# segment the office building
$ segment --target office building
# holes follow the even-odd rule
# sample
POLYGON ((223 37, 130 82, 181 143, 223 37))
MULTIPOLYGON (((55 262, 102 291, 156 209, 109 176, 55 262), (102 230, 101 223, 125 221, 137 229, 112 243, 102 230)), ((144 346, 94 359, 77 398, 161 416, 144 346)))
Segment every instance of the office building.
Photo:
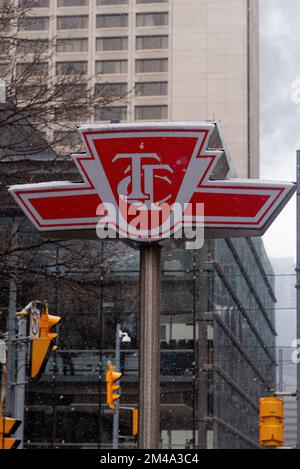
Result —
MULTIPOLYGON (((109 107, 95 107, 90 115, 77 114, 69 117, 75 127, 81 119, 93 124, 116 121, 191 121, 214 120, 218 122, 238 175, 242 177, 259 177, 258 4, 257 0, 89 0, 38 0, 33 2, 32 18, 26 22, 21 35, 31 41, 56 40, 55 52, 49 64, 50 75, 77 75, 93 91, 102 96, 122 96, 109 107)), ((198 253, 165 245, 162 268, 161 357, 161 447, 166 448, 256 448, 258 444, 258 399, 274 389, 276 378, 274 295, 272 271, 261 241, 248 239, 228 240, 207 241, 205 248, 198 253)), ((114 358, 116 322, 120 322, 133 341, 122 347, 122 405, 137 406, 138 360, 138 253, 120 244, 85 242, 69 243, 40 248, 35 258, 43 258, 42 271, 26 278, 18 286, 18 304, 23 306, 34 297, 47 297, 53 312, 64 316, 60 332, 60 350, 50 361, 41 382, 28 386, 26 401, 25 442, 27 448, 110 448, 112 440, 112 414, 106 406, 104 375, 107 361, 114 358)), ((120 443, 121 447, 136 447, 131 432, 130 413, 121 414, 120 443)), ((3 298, 3 307, 7 307, 7 293, 3 298)))
MULTIPOLYGON (((36 50, 36 41, 57 41, 50 65, 51 74, 77 74, 95 93, 122 96, 128 95, 128 100, 116 101, 110 108, 97 107, 87 120, 91 122, 103 122, 112 120, 129 121, 194 121, 213 120, 219 123, 226 143, 231 153, 239 177, 259 177, 259 117, 258 0, 154 0, 22 0, 20 4, 33 5, 32 18, 24 22, 22 36, 31 41, 27 46, 28 56, 30 61, 30 49, 36 50)), ((77 114, 76 123, 81 119, 77 114)))

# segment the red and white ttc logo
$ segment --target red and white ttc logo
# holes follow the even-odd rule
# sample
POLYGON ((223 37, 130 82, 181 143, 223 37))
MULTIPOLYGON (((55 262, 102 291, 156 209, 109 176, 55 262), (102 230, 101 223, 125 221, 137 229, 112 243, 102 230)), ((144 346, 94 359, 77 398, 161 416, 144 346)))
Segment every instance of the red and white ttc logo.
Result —
POLYGON ((161 204, 167 202, 171 197, 171 189, 169 186, 169 194, 161 200, 155 202, 155 195, 154 191, 156 185, 163 181, 171 186, 172 182, 167 175, 161 175, 164 173, 173 173, 171 166, 166 164, 162 164, 161 160, 157 154, 122 154, 114 156, 113 163, 114 163, 122 159, 130 160, 130 164, 125 171, 126 177, 119 182, 118 189, 118 193, 121 195, 126 195, 128 202, 139 202, 143 201, 146 206, 150 207, 150 205, 156 203, 161 204), (156 160, 156 164, 151 163, 156 160))
POLYGON ((296 184, 255 180, 228 179, 230 167, 225 150, 216 147, 214 142, 219 141, 217 124, 204 122, 197 124, 170 123, 152 124, 121 124, 78 128, 87 153, 72 156, 82 178, 82 183, 58 182, 16 186, 10 188, 11 193, 23 211, 39 230, 51 234, 69 232, 69 237, 94 237, 98 226, 105 220, 116 235, 139 241, 152 241, 172 237, 181 230, 183 225, 196 228, 201 222, 207 236, 222 237, 260 236, 264 233, 295 192, 296 184), (197 210, 198 205, 204 206, 204 213, 200 221, 197 210), (181 222, 177 217, 181 211, 181 222), (151 222, 154 214, 155 222, 151 222))

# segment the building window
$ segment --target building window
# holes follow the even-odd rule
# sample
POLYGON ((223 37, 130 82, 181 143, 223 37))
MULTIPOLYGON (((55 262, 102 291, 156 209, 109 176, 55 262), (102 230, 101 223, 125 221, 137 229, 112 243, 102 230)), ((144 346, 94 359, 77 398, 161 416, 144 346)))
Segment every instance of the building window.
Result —
POLYGON ((138 50, 159 49, 168 49, 168 36, 140 36, 136 38, 136 49, 138 50))
POLYGON ((96 73, 99 74, 123 74, 127 73, 128 69, 128 61, 126 60, 117 60, 113 61, 97 61, 96 64, 96 73))
POLYGON ((19 3, 19 7, 24 8, 49 8, 49 6, 50 0, 19 0, 18 5, 19 3))
POLYGON ((55 118, 57 122, 76 122, 80 123, 87 122, 89 119, 90 115, 89 110, 85 107, 79 107, 77 106, 73 108, 63 109, 64 110, 59 109, 55 114, 55 118))
POLYGON ((55 143, 61 145, 66 145, 72 147, 76 147, 80 145, 81 145, 81 140, 79 135, 78 132, 62 131, 56 131, 54 134, 55 143))
POLYGON ((95 109, 95 120, 98 121, 126 121, 127 119, 127 109, 126 105, 121 107, 108 107, 100 108, 100 107, 95 109))
POLYGON ((119 28, 128 27, 128 15, 126 14, 116 14, 112 15, 97 15, 96 22, 96 26, 98 29, 105 28, 119 28))
POLYGON ((37 39, 39 40, 27 40, 26 39, 18 41, 17 46, 17 53, 22 54, 27 54, 34 53, 39 54, 44 52, 48 52, 49 48, 49 42, 46 38, 46 40, 37 39))
POLYGON ((19 98, 25 101, 29 101, 40 100, 47 97, 48 93, 48 87, 42 84, 36 84, 33 86, 28 86, 22 87, 19 94, 19 98))
POLYGON ((0 77, 4 77, 8 74, 8 70, 9 70, 8 64, 4 63, 0 63, 0 77))
POLYGON ((136 61, 136 73, 160 73, 167 72, 168 70, 168 59, 139 59, 137 60, 136 61))
POLYGON ((155 3, 153 4, 158 3, 168 3, 169 0, 136 0, 136 3, 139 4, 148 4, 155 3))
POLYGON ((97 4, 98 6, 113 5, 119 5, 128 4, 128 0, 97 0, 97 4))
POLYGON ((167 96, 168 94, 168 82, 145 82, 141 83, 136 83, 136 88, 135 86, 137 96, 167 96))
POLYGON ((8 40, 4 40, 0 42, 0 54, 5 54, 9 52, 10 46, 10 42, 8 40))
POLYGON ((119 97, 123 97, 127 94, 128 90, 128 86, 127 83, 105 83, 103 84, 97 84, 95 87, 95 96, 98 97, 110 97, 114 98, 119 97))
POLYGON ((61 84, 61 83, 57 85, 56 94, 57 98, 70 99, 87 99, 87 85, 83 84, 61 84))
POLYGON ((88 40, 87 38, 81 39, 78 38, 74 39, 58 39, 57 42, 57 52, 60 53, 84 52, 88 52, 88 40))
POLYGON ((128 50, 128 38, 126 37, 116 37, 114 38, 97 38, 96 41, 96 50, 99 51, 113 51, 128 50))
POLYGON ((19 75, 32 76, 39 77, 47 75, 48 71, 48 63, 37 63, 27 62, 25 63, 21 63, 17 64, 17 74, 19 75))
POLYGON ((168 117, 168 106, 166 105, 159 105, 155 106, 136 106, 135 109, 135 119, 138 120, 160 120, 167 119, 168 117))
POLYGON ((56 73, 59 75, 86 75, 88 72, 88 62, 86 61, 78 61, 76 62, 60 62, 56 63, 56 73))
POLYGON ((167 26, 168 24, 168 13, 138 13, 136 16, 136 23, 137 27, 148 27, 163 26, 167 26))
POLYGON ((71 7, 76 6, 74 7, 87 6, 89 5, 89 0, 58 0, 58 7, 71 7))
POLYGON ((49 30, 49 18, 47 17, 32 17, 28 18, 28 17, 22 20, 20 25, 22 30, 27 31, 45 31, 49 30))
POLYGON ((89 24, 89 17, 87 16, 63 16, 57 18, 57 29, 60 30, 83 29, 87 29, 89 24))

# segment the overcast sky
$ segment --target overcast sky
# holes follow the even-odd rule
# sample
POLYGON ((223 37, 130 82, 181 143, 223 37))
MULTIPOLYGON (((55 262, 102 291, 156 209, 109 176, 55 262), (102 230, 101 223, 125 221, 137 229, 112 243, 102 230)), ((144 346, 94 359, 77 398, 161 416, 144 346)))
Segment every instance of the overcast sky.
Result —
MULTIPOLYGON (((300 148, 300 0, 260 0, 260 7, 261 63, 260 67, 261 73, 261 178, 296 181, 296 150, 300 148)), ((295 196, 264 237, 266 247, 271 257, 296 257, 296 198, 295 196)))

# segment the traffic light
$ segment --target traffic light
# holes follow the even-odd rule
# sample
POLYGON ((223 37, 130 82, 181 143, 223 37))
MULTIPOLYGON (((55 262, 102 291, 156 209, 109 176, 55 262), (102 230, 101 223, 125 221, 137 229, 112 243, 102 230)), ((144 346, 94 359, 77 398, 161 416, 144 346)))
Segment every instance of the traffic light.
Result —
MULTIPOLYGON (((59 333, 55 333, 51 332, 52 328, 59 324, 61 321, 61 317, 57 316, 50 315, 49 312, 48 305, 45 305, 45 308, 43 313, 40 317, 40 337, 49 338, 53 340, 57 338, 58 334, 59 333)), ((54 348, 57 349, 56 345, 54 348)))
POLYGON ((109 363, 108 368, 108 369, 106 373, 106 379, 107 399, 107 403, 111 409, 115 409, 115 401, 120 398, 120 394, 114 394, 120 389, 120 385, 114 384, 122 377, 123 373, 117 372, 115 370, 115 366, 109 363))
POLYGON ((260 445, 263 447, 280 447, 284 446, 284 400, 274 397, 268 398, 262 398, 260 401, 260 445))
POLYGON ((4 417, 0 417, 0 450, 5 450, 16 449, 20 443, 20 440, 15 439, 10 437, 17 430, 21 423, 21 421, 11 418, 4 417))
POLYGON ((55 316, 49 314, 49 310, 47 305, 44 305, 43 311, 39 317, 39 333, 38 337, 33 337, 31 347, 31 379, 37 379, 40 377, 44 370, 50 355, 51 351, 56 351, 58 347, 54 344, 54 340, 57 338, 58 334, 52 332, 52 329, 61 322, 61 317, 55 316))
POLYGON ((132 436, 135 437, 138 435, 138 421, 139 413, 137 408, 133 409, 132 410, 132 436))

